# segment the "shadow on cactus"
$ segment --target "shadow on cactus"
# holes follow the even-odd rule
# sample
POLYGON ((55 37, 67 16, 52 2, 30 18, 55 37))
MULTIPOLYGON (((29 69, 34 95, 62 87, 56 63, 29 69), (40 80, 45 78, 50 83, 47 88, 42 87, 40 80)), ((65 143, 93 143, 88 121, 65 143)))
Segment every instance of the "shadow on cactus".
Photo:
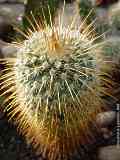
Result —
POLYGON ((23 134, 37 149, 41 153, 43 157, 49 160, 74 159, 76 154, 79 158, 85 151, 85 145, 94 142, 99 132, 99 127, 96 126, 95 120, 97 113, 101 112, 105 106, 104 102, 101 97, 102 94, 108 94, 105 91, 103 86, 107 86, 111 85, 111 81, 105 79, 101 75, 107 74, 100 71, 106 65, 100 54, 99 46, 103 43, 95 44, 93 43, 97 38, 91 31, 90 26, 86 27, 80 34, 80 28, 85 24, 85 19, 79 29, 74 25, 75 19, 73 19, 73 23, 66 28, 62 25, 62 15, 59 20, 59 25, 54 27, 51 21, 51 27, 44 23, 44 28, 41 28, 38 21, 33 27, 32 22, 33 31, 29 29, 23 34, 26 38, 25 41, 17 43, 18 51, 15 58, 2 59, 1 62, 5 63, 6 67, 1 78, 3 81, 1 84, 1 91, 5 91, 1 94, 8 96, 4 102, 6 104, 5 111, 7 111, 9 118, 13 120, 17 124, 19 132, 23 134))

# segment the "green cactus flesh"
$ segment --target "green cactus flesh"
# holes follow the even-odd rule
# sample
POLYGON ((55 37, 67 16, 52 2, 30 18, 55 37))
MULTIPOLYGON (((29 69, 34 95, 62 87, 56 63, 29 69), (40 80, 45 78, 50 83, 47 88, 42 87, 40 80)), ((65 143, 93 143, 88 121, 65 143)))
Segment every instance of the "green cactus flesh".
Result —
POLYGON ((76 38, 69 41, 72 42, 63 42, 67 44, 63 44, 62 34, 61 36, 60 43, 64 45, 62 49, 58 49, 58 52, 54 53, 49 53, 49 49, 47 49, 46 43, 44 37, 45 36, 41 37, 41 33, 34 33, 32 37, 24 43, 24 47, 20 49, 17 58, 18 60, 15 66, 16 76, 16 83, 21 84, 25 90, 22 94, 26 97, 25 101, 37 104, 40 97, 44 107, 47 103, 51 110, 52 105, 57 107, 58 103, 58 98, 62 104, 67 103, 72 100, 70 99, 75 97, 74 91, 78 97, 88 87, 84 84, 88 84, 95 81, 96 77, 90 73, 87 73, 87 69, 95 70, 96 66, 96 62, 95 58, 92 53, 85 53, 83 52, 80 56, 81 51, 87 49, 88 45, 88 41, 83 41, 79 39, 76 44, 76 38))
POLYGON ((6 63, 6 67, 3 73, 2 80, 4 80, 2 89, 7 89, 3 94, 9 94, 6 103, 8 103, 6 109, 17 124, 20 131, 39 149, 43 156, 51 160, 60 159, 71 159, 71 155, 75 153, 80 154, 79 150, 80 146, 91 142, 94 138, 93 128, 96 128, 95 123, 95 115, 101 111, 104 104, 100 97, 101 85, 101 78, 99 75, 104 62, 99 54, 99 48, 97 51, 97 45, 93 43, 95 38, 91 38, 87 36, 92 31, 87 31, 80 33, 78 29, 60 27, 49 27, 32 32, 24 42, 18 45, 18 50, 16 58, 8 59, 6 63), (91 123, 93 124, 91 128, 91 123))

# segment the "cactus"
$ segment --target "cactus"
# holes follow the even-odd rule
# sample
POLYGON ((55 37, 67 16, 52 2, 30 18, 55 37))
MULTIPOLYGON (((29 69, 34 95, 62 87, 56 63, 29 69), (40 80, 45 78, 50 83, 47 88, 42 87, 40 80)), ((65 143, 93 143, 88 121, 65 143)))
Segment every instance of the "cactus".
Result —
POLYGON ((105 93, 104 88, 101 82, 105 84, 109 82, 100 76, 102 67, 105 65, 98 47, 101 44, 94 44, 95 38, 89 27, 84 29, 84 30, 81 34, 80 31, 73 23, 66 28, 63 26, 61 20, 59 25, 55 27, 51 23, 51 27, 45 23, 46 28, 40 28, 38 22, 36 25, 37 29, 31 24, 33 28, 33 33, 29 28, 27 34, 23 33, 27 39, 17 45, 18 49, 16 57, 1 61, 7 65, 3 72, 2 80, 4 80, 1 86, 1 90, 4 91, 2 95, 7 95, 7 99, 5 101, 6 105, 5 109, 8 113, 11 119, 15 121, 18 126, 18 130, 36 147, 43 157, 49 160, 69 159, 73 159, 76 152, 78 156, 82 156, 84 149, 80 146, 84 146, 94 141, 99 129, 96 125, 95 120, 96 114, 102 111, 104 107, 104 102, 101 98, 101 93, 105 93))

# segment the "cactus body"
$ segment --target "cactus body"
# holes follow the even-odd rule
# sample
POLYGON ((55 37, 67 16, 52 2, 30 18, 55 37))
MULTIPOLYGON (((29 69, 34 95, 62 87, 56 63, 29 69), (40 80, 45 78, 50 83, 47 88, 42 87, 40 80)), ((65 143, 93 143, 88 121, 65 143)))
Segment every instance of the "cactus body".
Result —
MULTIPOLYGON (((38 149, 42 156, 50 160, 61 160, 74 159, 74 155, 81 156, 84 150, 81 151, 81 146, 85 146, 85 144, 93 142, 95 139, 95 130, 97 133, 97 128, 95 124, 95 120, 96 114, 100 112, 104 106, 104 103, 99 95, 105 89, 101 87, 101 77, 99 76, 104 63, 102 58, 99 53, 99 49, 97 50, 98 45, 94 44, 94 38, 91 38, 91 31, 86 29, 80 34, 79 28, 73 27, 64 28, 60 23, 58 27, 51 26, 47 26, 43 29, 39 28, 37 23, 37 30, 26 36, 27 38, 23 43, 18 46, 18 50, 16 58, 8 59, 7 66, 9 67, 5 69, 2 79, 5 80, 3 89, 7 89, 3 94, 9 94, 6 103, 10 102, 6 108, 10 113, 10 117, 14 119, 17 124, 19 129, 27 138, 38 149)), ((102 80, 105 84, 106 81, 102 80)))

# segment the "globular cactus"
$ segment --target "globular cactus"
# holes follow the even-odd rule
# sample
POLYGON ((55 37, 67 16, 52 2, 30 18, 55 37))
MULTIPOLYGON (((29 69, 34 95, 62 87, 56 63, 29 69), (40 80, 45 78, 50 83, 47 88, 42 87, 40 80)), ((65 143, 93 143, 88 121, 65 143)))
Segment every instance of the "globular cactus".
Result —
POLYGON ((45 22, 44 28, 40 28, 39 23, 36 23, 36 28, 31 24, 33 28, 33 33, 29 28, 27 34, 23 33, 27 39, 17 45, 18 49, 16 57, 1 61, 7 65, 3 72, 2 80, 4 80, 1 85, 2 95, 7 95, 7 99, 5 101, 6 105, 5 109, 9 114, 11 119, 15 121, 18 126, 18 130, 36 147, 43 157, 49 160, 63 160, 74 159, 74 155, 81 156, 85 150, 85 145, 89 144, 95 140, 96 133, 98 133, 99 127, 97 127, 95 122, 96 114, 102 111, 105 104, 101 97, 101 93, 105 94, 104 85, 109 82, 101 76, 101 69, 104 65, 104 61, 100 53, 99 46, 101 44, 93 44, 96 38, 89 28, 85 28, 80 34, 80 29, 75 27, 74 22, 67 27, 62 26, 62 18, 60 18, 59 25, 54 28, 54 25, 48 26, 45 22))

